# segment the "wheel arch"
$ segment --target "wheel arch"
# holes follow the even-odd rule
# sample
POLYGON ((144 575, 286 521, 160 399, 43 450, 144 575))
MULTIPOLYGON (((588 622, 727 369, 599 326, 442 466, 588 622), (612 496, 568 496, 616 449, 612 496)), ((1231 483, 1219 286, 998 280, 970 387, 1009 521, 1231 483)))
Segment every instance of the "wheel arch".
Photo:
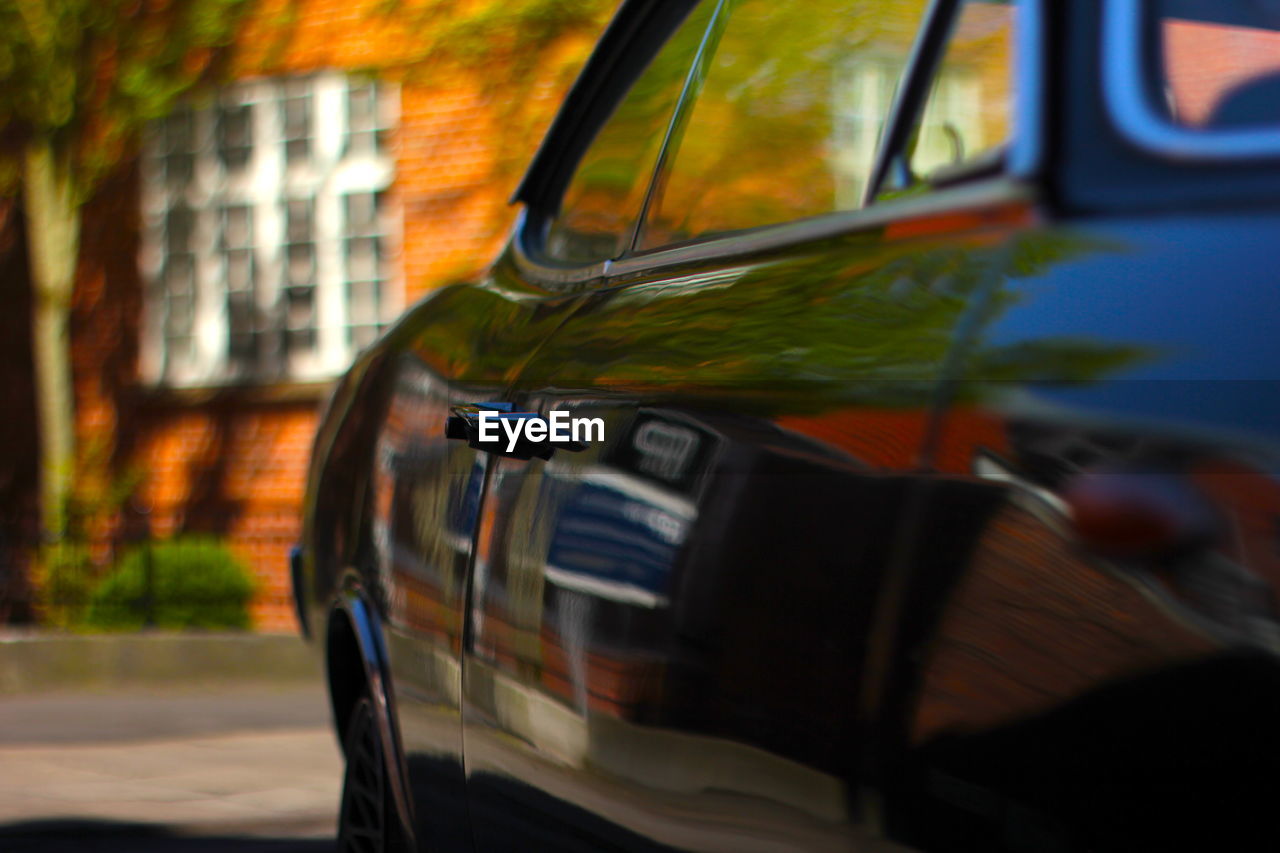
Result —
POLYGON ((340 744, 345 744, 351 714, 360 698, 368 689, 369 682, 364 654, 361 649, 351 617, 344 608, 335 607, 329 617, 326 635, 325 660, 330 702, 335 732, 340 744))
POLYGON ((334 724, 340 747, 344 748, 351 713, 362 696, 368 695, 374 706, 380 736, 388 763, 388 777, 394 805, 407 838, 412 842, 414 836, 412 810, 405 759, 401 744, 386 650, 380 618, 356 579, 349 576, 329 611, 325 636, 326 675, 334 724))

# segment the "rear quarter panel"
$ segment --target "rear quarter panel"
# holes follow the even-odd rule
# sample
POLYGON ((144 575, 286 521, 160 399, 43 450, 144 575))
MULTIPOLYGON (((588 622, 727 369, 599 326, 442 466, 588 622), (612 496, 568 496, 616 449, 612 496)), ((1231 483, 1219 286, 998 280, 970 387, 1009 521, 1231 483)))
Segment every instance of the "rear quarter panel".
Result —
POLYGON ((1007 258, 1005 272, 980 304, 980 322, 964 349, 940 443, 940 472, 923 525, 946 535, 918 543, 894 654, 897 672, 882 711, 891 752, 883 762, 887 789, 902 792, 890 821, 896 835, 926 847, 1009 849, 1199 847, 1258 849, 1276 843, 1266 817, 1280 768, 1277 620, 1280 403, 1280 291, 1276 286, 1275 248, 1280 218, 1260 211, 1249 215, 1177 216, 1088 221, 1032 230, 1007 258), (1216 532, 1210 545, 1183 553, 1115 556, 1084 546, 1073 524, 1072 488, 1082 475, 1103 472, 1187 485, 1214 517, 1216 532), (993 518, 972 517, 973 495, 995 488, 1003 495, 993 518))

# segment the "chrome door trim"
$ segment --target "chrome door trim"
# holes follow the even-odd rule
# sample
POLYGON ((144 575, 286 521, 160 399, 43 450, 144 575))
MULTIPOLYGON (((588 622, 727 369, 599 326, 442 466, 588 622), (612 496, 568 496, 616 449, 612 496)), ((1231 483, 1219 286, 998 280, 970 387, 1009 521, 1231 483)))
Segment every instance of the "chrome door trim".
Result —
POLYGON ((775 225, 683 245, 630 256, 609 264, 606 285, 625 284, 626 280, 641 274, 784 249, 798 244, 837 238, 914 219, 949 213, 961 209, 973 209, 1011 203, 1036 203, 1038 196, 1035 186, 1007 177, 941 188, 927 195, 891 200, 866 208, 836 212, 817 217, 775 225))

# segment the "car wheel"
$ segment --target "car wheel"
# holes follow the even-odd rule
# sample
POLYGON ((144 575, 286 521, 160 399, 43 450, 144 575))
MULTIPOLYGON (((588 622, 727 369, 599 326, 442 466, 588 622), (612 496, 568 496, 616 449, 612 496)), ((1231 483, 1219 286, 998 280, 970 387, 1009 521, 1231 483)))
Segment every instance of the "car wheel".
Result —
POLYGON ((389 787, 387 764, 373 703, 367 696, 358 702, 351 713, 344 746, 346 764, 339 815, 338 846, 339 853, 402 853, 406 850, 389 787))

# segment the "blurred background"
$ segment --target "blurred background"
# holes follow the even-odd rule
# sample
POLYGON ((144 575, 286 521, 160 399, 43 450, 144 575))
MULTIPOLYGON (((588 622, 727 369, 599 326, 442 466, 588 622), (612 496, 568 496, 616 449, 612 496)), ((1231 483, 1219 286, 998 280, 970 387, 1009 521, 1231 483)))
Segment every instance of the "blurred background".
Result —
POLYGON ((404 307, 441 285, 477 272, 494 256, 511 222, 507 198, 616 3, 595 0, 0 0, 0 546, 0 848, 7 850, 328 850, 341 771, 318 667, 299 639, 290 594, 287 552, 296 541, 312 433, 331 382, 404 307))

